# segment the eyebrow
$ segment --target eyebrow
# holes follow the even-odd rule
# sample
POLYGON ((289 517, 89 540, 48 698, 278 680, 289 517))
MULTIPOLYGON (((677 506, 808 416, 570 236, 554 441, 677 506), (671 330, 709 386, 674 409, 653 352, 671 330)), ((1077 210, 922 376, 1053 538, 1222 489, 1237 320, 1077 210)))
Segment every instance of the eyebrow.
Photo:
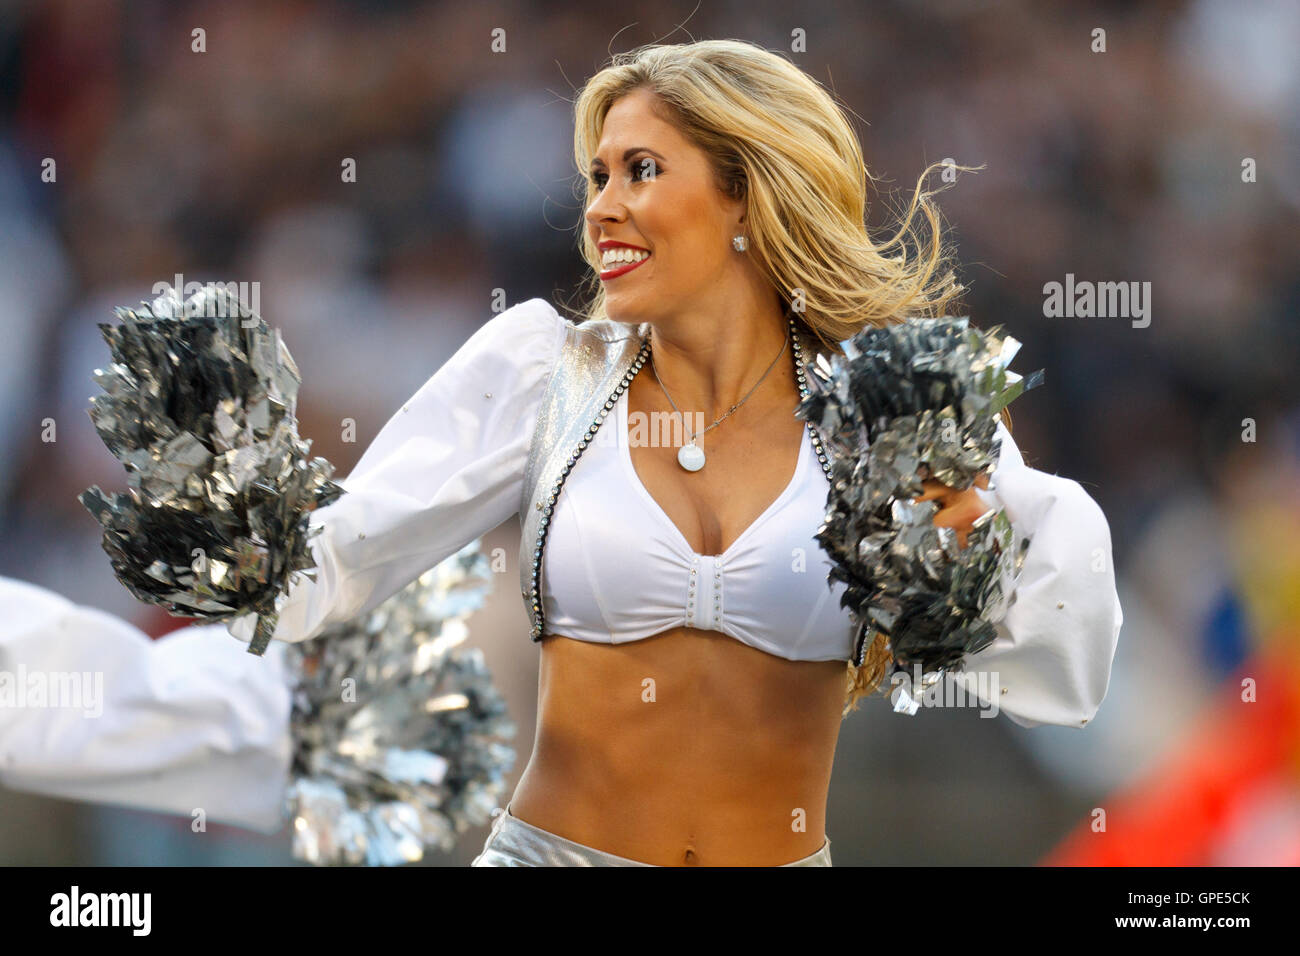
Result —
MULTIPOLYGON (((636 154, 640 152, 645 152, 650 154, 661 161, 665 158, 648 147, 634 147, 626 150, 623 155, 623 162, 627 162, 636 154)), ((599 167, 604 167, 605 165, 603 161, 597 157, 592 160, 591 167, 593 170, 599 167)))

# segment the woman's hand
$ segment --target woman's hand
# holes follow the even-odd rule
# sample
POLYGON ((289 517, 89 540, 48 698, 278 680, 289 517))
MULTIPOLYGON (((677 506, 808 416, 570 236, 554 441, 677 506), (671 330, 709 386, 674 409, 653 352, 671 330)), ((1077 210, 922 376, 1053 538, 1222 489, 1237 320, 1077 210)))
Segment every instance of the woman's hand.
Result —
POLYGON ((974 480, 974 485, 963 491, 957 491, 935 479, 923 479, 922 483, 925 491, 921 496, 911 499, 915 502, 937 500, 941 508, 934 517, 934 526, 951 528, 956 532, 959 546, 965 549, 968 534, 976 520, 988 510, 977 494, 975 488, 988 489, 988 478, 986 474, 979 474, 974 480))

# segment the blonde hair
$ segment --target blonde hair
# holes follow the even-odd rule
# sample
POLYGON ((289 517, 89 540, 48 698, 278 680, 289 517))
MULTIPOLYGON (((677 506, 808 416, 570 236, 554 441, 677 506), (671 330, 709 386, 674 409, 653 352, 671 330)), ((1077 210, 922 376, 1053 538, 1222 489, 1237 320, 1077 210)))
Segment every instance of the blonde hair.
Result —
MULTIPOLYGON (((911 318, 949 315, 963 289, 948 264, 949 251, 942 242, 939 214, 922 184, 931 171, 945 164, 932 164, 921 174, 904 219, 894 235, 879 245, 869 238, 865 222, 868 172, 857 136, 830 92, 783 56, 747 42, 727 39, 675 44, 651 44, 617 55, 585 84, 575 102, 574 160, 586 184, 585 210, 598 192, 588 174, 608 111, 618 99, 641 87, 654 93, 656 112, 707 155, 722 194, 746 201, 750 253, 778 296, 830 352, 865 326, 881 327, 911 318), (909 258, 907 242, 918 209, 929 223, 929 240, 917 239, 915 256, 909 258)), ((845 715, 881 685, 892 660, 885 637, 876 632, 861 666, 848 665, 845 715)), ((588 265, 594 290, 582 312, 582 320, 607 319, 604 289, 596 279, 601 256, 580 220, 581 252, 588 265)), ((1003 420, 1010 429, 1010 415, 1003 409, 1003 420)))

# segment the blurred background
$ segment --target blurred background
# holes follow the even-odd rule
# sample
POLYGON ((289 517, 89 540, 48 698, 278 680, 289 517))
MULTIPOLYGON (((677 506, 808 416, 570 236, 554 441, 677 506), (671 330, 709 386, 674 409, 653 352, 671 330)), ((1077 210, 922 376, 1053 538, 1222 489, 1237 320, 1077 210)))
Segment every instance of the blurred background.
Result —
MULTIPOLYGON (((114 578, 80 491, 126 487, 121 467, 96 436, 85 409, 108 353, 97 327, 165 281, 258 281, 262 315, 281 330, 301 370, 300 433, 345 476, 380 426, 490 314, 492 290, 576 305, 584 269, 575 249, 581 210, 573 189, 571 98, 610 54, 648 42, 737 37, 786 53, 850 109, 872 173, 883 178, 867 221, 883 238, 926 164, 948 157, 984 168, 939 195, 977 325, 1000 325, 1025 344, 1013 367, 1046 370, 1046 384, 1015 404, 1015 436, 1030 466, 1079 480, 1109 518, 1125 619, 1107 700, 1088 728, 1022 727, 968 710, 928 710, 906 718, 875 697, 843 724, 827 819, 836 865, 1105 863, 1300 864, 1300 748, 1294 694, 1300 650, 1300 385, 1300 4, 1219 0, 1049 5, 1025 2, 808 2, 663 2, 633 9, 571 0, 550 3, 0 0, 0 432, 0 570, 127 618, 157 637, 183 622, 136 602, 114 578), (1152 319, 1045 317, 1043 286, 1078 279, 1151 283, 1152 319), (1241 703, 1242 677, 1258 682, 1259 703, 1241 703), (357 419, 357 443, 339 440, 341 418, 357 419), (1095 807, 1108 809, 1107 833, 1089 828, 1095 807), (493 29, 505 30, 506 51, 491 52, 493 29), (341 179, 343 159, 356 160, 356 182, 341 179), (806 34, 806 52, 790 52, 794 30, 806 34), (192 30, 203 29, 207 52, 194 52, 192 30), (41 440, 47 419, 57 424, 57 442, 41 440)), ((34 864, 289 864, 289 831, 268 837, 220 825, 194 835, 187 819, 0 791, 0 862, 34 864)), ((520 726, 511 790, 531 751, 538 661, 515 584, 517 524, 490 533, 484 545, 505 548, 513 566, 472 625, 520 726)), ((429 865, 466 864, 482 847, 484 828, 429 865)))

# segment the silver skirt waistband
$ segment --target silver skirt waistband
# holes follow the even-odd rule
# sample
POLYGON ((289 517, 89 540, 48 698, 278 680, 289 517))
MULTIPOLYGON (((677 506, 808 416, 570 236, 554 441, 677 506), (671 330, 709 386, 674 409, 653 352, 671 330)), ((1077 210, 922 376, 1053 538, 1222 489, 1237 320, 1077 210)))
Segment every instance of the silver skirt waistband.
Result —
MULTIPOLYGON (((495 819, 481 853, 471 862, 470 866, 654 866, 612 854, 572 841, 526 822, 513 815, 508 805, 495 819)), ((782 866, 831 866, 830 843, 828 838, 821 848, 811 855, 782 866)))

